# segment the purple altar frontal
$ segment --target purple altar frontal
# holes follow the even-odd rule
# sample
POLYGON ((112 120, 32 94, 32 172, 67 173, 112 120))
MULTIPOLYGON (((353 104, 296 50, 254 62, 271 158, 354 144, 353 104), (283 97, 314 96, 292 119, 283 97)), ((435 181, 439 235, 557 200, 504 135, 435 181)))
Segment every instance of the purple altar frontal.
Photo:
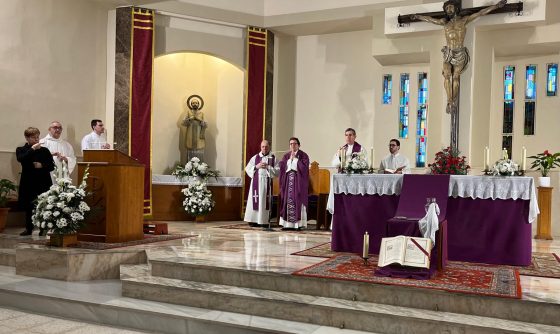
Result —
MULTIPOLYGON (((508 199, 494 198, 478 198, 473 191, 485 194, 493 187, 507 189, 507 182, 502 178, 496 181, 491 177, 471 177, 479 180, 461 178, 450 181, 450 195, 447 206, 447 224, 448 260, 484 263, 526 266, 531 264, 531 222, 535 218, 538 211, 534 194, 534 186, 532 178, 510 178, 509 183, 517 183, 509 193, 502 191, 500 197, 513 197, 508 199), (456 182, 463 182, 467 185, 464 191, 456 182), (471 192, 468 196, 462 197, 460 192, 471 192)), ((366 230, 370 235, 370 254, 378 254, 381 240, 387 234, 387 221, 394 216, 398 206, 402 176, 390 175, 395 183, 391 185, 389 175, 363 175, 353 180, 341 175, 334 175, 329 210, 333 211, 332 238, 332 251, 361 253, 363 236, 366 230), (345 189, 344 183, 356 181, 364 184, 358 186, 351 184, 345 189), (351 194, 352 188, 360 190, 366 194, 351 194), (375 191, 382 194, 368 194, 375 191)))

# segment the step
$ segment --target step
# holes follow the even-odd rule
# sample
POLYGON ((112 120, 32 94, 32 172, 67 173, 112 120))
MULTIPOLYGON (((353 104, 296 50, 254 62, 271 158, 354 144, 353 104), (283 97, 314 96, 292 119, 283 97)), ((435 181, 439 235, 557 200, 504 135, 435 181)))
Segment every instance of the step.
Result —
MULTIPOLYGON (((365 332, 345 330, 292 321, 288 321, 236 313, 224 312, 157 302, 145 301, 120 296, 120 281, 116 280, 91 282, 86 285, 82 283, 56 281, 38 278, 30 279, 16 274, 13 268, 0 265, 0 306, 67 319, 160 333, 193 333, 262 334, 268 333, 291 334, 366 334, 365 332)), ((133 267, 142 267, 141 264, 133 267)))
POLYGON ((420 309, 448 312, 497 318, 501 319, 560 326, 560 305, 553 303, 457 293, 430 289, 367 283, 363 282, 296 276, 289 273, 277 273, 269 271, 248 270, 243 268, 200 260, 178 257, 162 259, 150 259, 151 269, 151 275, 159 277, 256 289, 268 290, 348 300, 353 300, 420 309))
POLYGON ((16 260, 15 249, 0 249, 0 265, 2 266, 6 266, 15 267, 16 260))
POLYGON ((409 333, 422 334, 445 333, 558 333, 560 328, 553 326, 446 312, 426 310, 366 302, 313 296, 309 295, 239 287, 150 276, 121 278, 123 296, 146 300, 158 301, 203 308, 290 320, 327 326, 385 333, 409 333))

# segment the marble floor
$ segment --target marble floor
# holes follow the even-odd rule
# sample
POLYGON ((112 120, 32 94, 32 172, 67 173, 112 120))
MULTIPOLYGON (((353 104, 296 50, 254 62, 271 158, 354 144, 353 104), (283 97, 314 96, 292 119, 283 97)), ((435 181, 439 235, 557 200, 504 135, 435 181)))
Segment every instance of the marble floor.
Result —
MULTIPOLYGON (((237 222, 217 222, 198 224, 187 222, 169 222, 170 233, 181 233, 194 236, 189 238, 135 246, 133 248, 146 250, 149 259, 176 257, 182 257, 208 264, 226 262, 228 266, 260 271, 270 271, 286 274, 325 260, 321 258, 289 255, 295 252, 330 241, 330 233, 318 233, 270 232, 251 230, 219 229, 220 225, 233 224, 237 222)), ((60 298, 72 298, 87 302, 94 302, 131 307, 142 307, 147 305, 167 313, 188 314, 203 319, 226 317, 230 319, 238 317, 237 321, 241 324, 248 321, 265 323, 268 321, 275 322, 274 326, 281 322, 283 326, 291 326, 299 333, 358 333, 357 331, 339 330, 335 328, 256 317, 247 321, 246 315, 238 315, 183 306, 170 306, 166 304, 144 301, 140 302, 120 295, 120 282, 116 280, 81 282, 66 282, 16 276, 14 268, 0 266, 0 289, 11 289, 20 291, 40 293, 46 296, 60 298)), ((560 279, 521 276, 523 299, 560 304, 560 279)), ((560 241, 549 241, 533 240, 533 250, 537 252, 552 252, 560 254, 560 241)), ((13 234, 19 233, 20 229, 9 229, 4 233, 13 234)))

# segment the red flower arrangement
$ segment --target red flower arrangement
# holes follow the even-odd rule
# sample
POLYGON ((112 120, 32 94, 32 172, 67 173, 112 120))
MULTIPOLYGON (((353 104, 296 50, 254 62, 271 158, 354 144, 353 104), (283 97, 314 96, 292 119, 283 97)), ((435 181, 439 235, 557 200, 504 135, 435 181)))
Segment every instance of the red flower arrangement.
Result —
POLYGON ((454 150, 450 147, 447 147, 436 153, 434 162, 428 165, 432 174, 445 174, 462 175, 466 175, 471 167, 468 164, 465 156, 460 156, 460 152, 458 150, 454 150))

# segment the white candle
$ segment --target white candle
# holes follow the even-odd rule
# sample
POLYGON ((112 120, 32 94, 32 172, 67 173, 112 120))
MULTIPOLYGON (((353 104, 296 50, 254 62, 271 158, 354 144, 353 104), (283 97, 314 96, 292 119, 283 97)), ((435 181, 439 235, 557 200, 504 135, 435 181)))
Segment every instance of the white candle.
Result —
POLYGON ((369 235, 367 231, 366 231, 363 237, 363 248, 362 257, 365 258, 369 258, 369 235))
POLYGON ((374 156, 374 151, 373 147, 371 147, 370 152, 371 155, 370 160, 370 168, 373 168, 374 166, 374 161, 375 163, 374 156))
POLYGON ((527 152, 525 147, 523 145, 522 149, 521 168, 522 171, 525 171, 526 169, 526 164, 527 152))
POLYGON ((346 150, 343 148, 340 153, 341 159, 341 168, 344 168, 345 166, 346 154, 346 150))
POLYGON ((490 161, 489 154, 489 149, 487 145, 484 150, 484 168, 487 172, 489 169, 489 165, 490 161))
POLYGON ((508 153, 506 148, 503 148, 502 154, 502 158, 505 160, 509 159, 508 158, 508 153))

